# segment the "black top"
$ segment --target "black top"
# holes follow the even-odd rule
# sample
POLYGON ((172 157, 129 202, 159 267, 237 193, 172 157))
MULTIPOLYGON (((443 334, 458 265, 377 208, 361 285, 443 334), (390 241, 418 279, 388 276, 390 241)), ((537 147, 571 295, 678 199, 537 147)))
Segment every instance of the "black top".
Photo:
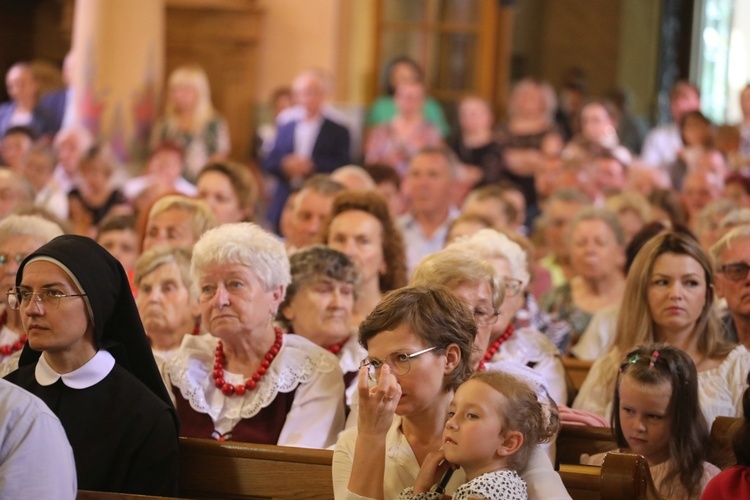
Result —
POLYGON ((79 489, 161 496, 176 496, 178 492, 178 438, 172 408, 156 396, 127 370, 116 363, 112 370, 103 380, 88 388, 74 389, 66 386, 61 379, 49 386, 41 386, 35 379, 35 365, 25 366, 9 374, 6 379, 31 392, 43 400, 60 419, 74 452, 79 489))
POLYGON ((492 141, 479 147, 473 148, 466 146, 460 138, 455 138, 450 145, 457 155, 461 162, 478 167, 483 171, 483 178, 477 185, 491 184, 496 183, 508 177, 507 167, 505 161, 503 148, 498 142, 492 141))

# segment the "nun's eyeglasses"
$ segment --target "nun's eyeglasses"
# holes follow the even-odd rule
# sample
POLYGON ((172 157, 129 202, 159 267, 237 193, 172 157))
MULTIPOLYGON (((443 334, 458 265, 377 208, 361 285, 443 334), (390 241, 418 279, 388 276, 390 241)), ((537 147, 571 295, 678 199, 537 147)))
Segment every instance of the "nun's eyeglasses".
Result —
POLYGON ((407 354, 402 352, 395 352, 388 355, 384 361, 376 358, 366 358, 360 363, 360 367, 367 367, 368 371, 368 376, 371 381, 377 382, 381 369, 384 364, 388 364, 391 368, 393 374, 401 376, 406 375, 410 369, 410 360, 421 355, 431 351, 437 349, 437 345, 411 354, 407 354))
POLYGON ((61 299, 72 297, 83 297, 87 294, 67 294, 63 293, 59 290, 46 288, 36 292, 28 288, 14 287, 6 292, 9 307, 14 310, 18 310, 22 307, 28 307, 33 297, 36 297, 37 304, 41 304, 45 307, 58 308, 61 299))

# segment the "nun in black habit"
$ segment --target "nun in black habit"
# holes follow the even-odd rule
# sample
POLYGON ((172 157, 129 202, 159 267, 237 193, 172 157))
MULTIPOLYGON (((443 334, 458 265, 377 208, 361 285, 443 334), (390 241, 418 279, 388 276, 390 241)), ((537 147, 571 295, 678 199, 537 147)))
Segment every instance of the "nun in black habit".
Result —
POLYGON ((28 339, 20 358, 18 369, 5 378, 40 397, 60 419, 73 449, 76 465, 79 489, 88 490, 167 496, 177 494, 178 460, 178 425, 175 411, 159 373, 129 287, 127 276, 119 262, 93 240, 82 236, 64 235, 54 239, 31 254, 21 263, 16 279, 16 287, 9 291, 9 305, 20 310, 28 339))

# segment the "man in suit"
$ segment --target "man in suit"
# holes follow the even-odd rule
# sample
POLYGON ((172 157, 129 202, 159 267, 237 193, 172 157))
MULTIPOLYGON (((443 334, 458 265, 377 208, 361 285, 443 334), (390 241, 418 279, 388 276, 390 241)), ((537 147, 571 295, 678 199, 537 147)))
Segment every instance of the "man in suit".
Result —
POLYGON ((325 117, 322 113, 328 90, 324 76, 318 71, 310 70, 301 74, 295 79, 292 87, 294 99, 304 110, 304 116, 284 124, 280 125, 274 146, 262 164, 264 169, 279 180, 268 210, 268 218, 274 228, 278 228, 281 212, 287 197, 292 190, 301 186, 305 179, 315 173, 329 173, 339 167, 349 163, 350 155, 350 135, 345 127, 325 117))
POLYGON ((54 131, 52 120, 47 111, 37 106, 38 85, 32 72, 31 66, 27 63, 15 63, 6 74, 6 87, 11 100, 0 105, 0 136, 4 135, 9 128, 17 126, 25 126, 33 130, 36 136, 52 135, 54 131))

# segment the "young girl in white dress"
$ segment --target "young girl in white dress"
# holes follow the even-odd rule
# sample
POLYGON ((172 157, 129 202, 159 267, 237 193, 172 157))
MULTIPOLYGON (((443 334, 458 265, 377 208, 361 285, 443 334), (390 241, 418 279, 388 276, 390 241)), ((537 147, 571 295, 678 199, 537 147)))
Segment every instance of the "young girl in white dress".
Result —
MULTIPOLYGON (((708 426, 699 404, 698 391, 698 375, 693 361, 685 352, 667 344, 646 344, 629 352, 621 366, 615 388, 613 403, 612 428, 618 444, 623 451, 642 455, 648 463, 655 486, 664 498, 677 499, 698 499, 709 480, 719 472, 718 468, 705 461, 710 446, 708 426)), ((593 465, 600 464, 606 454, 600 454, 589 457, 584 455, 581 462, 593 465)))
POLYGON ((475 499, 479 500, 516 499, 528 499, 526 484, 520 476, 527 464, 532 450, 537 444, 547 441, 557 433, 560 425, 557 410, 553 403, 540 402, 536 393, 529 384, 507 373, 488 371, 476 373, 458 388, 451 404, 443 435, 443 445, 440 451, 429 454, 423 463, 414 486, 402 491, 397 500, 417 499, 421 500, 443 499, 443 481, 437 482, 450 469, 463 468, 468 481, 457 489, 452 500, 475 499))

